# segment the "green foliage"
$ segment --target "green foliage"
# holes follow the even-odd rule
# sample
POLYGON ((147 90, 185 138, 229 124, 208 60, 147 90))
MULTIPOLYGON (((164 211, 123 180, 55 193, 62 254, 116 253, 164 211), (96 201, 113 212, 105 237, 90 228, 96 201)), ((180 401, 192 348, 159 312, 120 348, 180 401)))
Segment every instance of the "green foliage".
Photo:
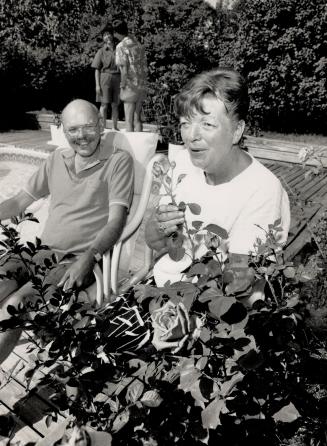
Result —
POLYGON ((9 0, 0 4, 0 35, 2 43, 0 53, 0 82, 6 86, 4 101, 5 105, 1 125, 8 121, 8 115, 17 111, 46 108, 59 112, 70 99, 80 97, 94 101, 94 74, 90 66, 91 60, 100 44, 101 29, 117 17, 128 20, 130 30, 145 45, 149 66, 148 94, 145 106, 146 120, 157 123, 165 141, 175 142, 179 139, 178 126, 171 109, 174 96, 193 74, 221 65, 237 68, 247 77, 250 89, 251 103, 249 121, 250 127, 287 132, 306 132, 325 133, 326 97, 326 38, 327 8, 325 0, 245 0, 234 2, 231 10, 221 6, 225 2, 219 2, 215 10, 203 0, 178 1, 172 0, 87 0, 57 0, 50 2, 37 2, 29 0, 9 0))
POLYGON ((17 108, 35 109, 44 107, 59 112, 69 100, 77 96, 94 101, 94 78, 93 71, 90 67, 91 60, 101 43, 99 32, 116 17, 124 18, 128 21, 130 29, 145 45, 149 63, 149 74, 148 97, 145 107, 147 120, 157 123, 166 141, 178 140, 177 124, 174 119, 171 107, 173 96, 194 73, 217 64, 228 51, 229 46, 217 38, 229 25, 227 12, 215 10, 201 0, 193 0, 189 2, 177 2, 170 0, 159 2, 142 1, 90 0, 86 2, 79 0, 45 2, 41 3, 24 0, 16 2, 12 0, 4 3, 0 13, 0 36, 2 40, 0 80, 7 85, 5 101, 8 107, 12 106, 12 112, 17 114, 17 108), (18 104, 12 104, 13 95, 21 97, 18 104))
MULTIPOLYGON (((312 332, 307 323, 308 283, 312 280, 311 269, 285 261, 277 235, 280 230, 280 220, 269 225, 265 242, 258 240, 251 257, 232 254, 221 257, 216 250, 222 247, 226 233, 216 225, 203 226, 201 221, 194 220, 191 228, 183 227, 189 240, 205 232, 204 241, 209 251, 199 259, 194 259, 185 273, 185 280, 159 287, 149 280, 137 285, 111 303, 98 308, 87 302, 80 302, 75 291, 63 292, 60 288, 50 294, 44 282, 49 270, 56 265, 56 257, 36 267, 34 259, 39 251, 45 249, 41 242, 21 244, 16 227, 22 220, 14 218, 11 226, 1 225, 5 237, 0 243, 4 253, 24 260, 39 298, 7 309, 12 318, 0 322, 0 331, 23 328, 31 341, 27 365, 23 371, 28 389, 38 385, 50 385, 53 390, 51 398, 57 408, 47 419, 48 426, 58 418, 58 411, 67 411, 73 418, 72 425, 81 427, 81 435, 87 436, 88 428, 106 431, 112 435, 113 445, 226 444, 234 446, 266 443, 272 446, 294 444, 300 431, 303 444, 320 445, 325 437, 326 402, 312 391, 312 385, 325 389, 316 370, 326 370, 326 346, 312 332), (265 287, 265 297, 253 294, 259 282, 265 287), (38 374, 45 366, 48 373, 38 374)), ((173 165, 164 167, 161 177, 170 199, 174 202, 173 165)), ((199 214, 197 203, 179 203, 180 209, 189 209, 195 216, 199 214)), ((22 219, 34 219, 31 214, 22 219)))
POLYGON ((215 10, 202 0, 193 0, 186 2, 178 2, 171 0, 145 0, 143 4, 144 12, 142 16, 142 23, 139 31, 146 49, 149 66, 149 93, 146 105, 146 114, 147 118, 157 123, 165 141, 178 142, 179 136, 177 121, 174 117, 172 104, 174 97, 190 78, 197 73, 226 63, 231 46, 231 42, 223 38, 224 35, 229 36, 230 32, 234 25, 231 12, 219 8, 215 10))
POLYGON ((43 107, 56 111, 61 111, 68 101, 76 97, 81 97, 92 101, 94 94, 94 73, 90 66, 92 58, 101 44, 101 30, 112 18, 110 11, 115 10, 121 17, 136 10, 132 2, 127 2, 122 6, 118 1, 92 0, 85 1, 77 0, 62 0, 39 2, 24 0, 13 1, 9 0, 1 3, 0 16, 0 35, 2 43, 0 54, 1 67, 0 72, 0 81, 6 86, 3 111, 4 120, 8 121, 8 114, 16 114, 21 110, 41 109, 43 107))
POLYGON ((327 67, 326 50, 326 30, 327 6, 325 0, 242 0, 238 5, 237 12, 239 20, 239 27, 235 44, 235 64, 246 76, 249 82, 251 101, 250 121, 261 128, 269 130, 308 132, 324 132, 324 124, 326 112, 326 71, 327 67))

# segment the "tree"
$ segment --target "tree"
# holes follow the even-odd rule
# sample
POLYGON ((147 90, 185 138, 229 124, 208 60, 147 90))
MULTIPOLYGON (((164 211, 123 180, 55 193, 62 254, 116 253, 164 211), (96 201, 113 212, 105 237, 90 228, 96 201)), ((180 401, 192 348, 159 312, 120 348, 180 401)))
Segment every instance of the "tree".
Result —
POLYGON ((146 110, 148 119, 156 121, 162 129, 168 133, 163 135, 169 140, 177 138, 176 122, 172 118, 172 101, 174 96, 187 81, 195 74, 207 69, 213 68, 221 64, 230 64, 229 52, 231 41, 223 40, 222 35, 229 36, 233 29, 234 23, 232 19, 233 13, 218 6, 216 10, 202 0, 191 0, 187 2, 176 0, 143 0, 143 8, 142 23, 139 29, 139 33, 146 49, 149 66, 149 92, 146 110))
POLYGON ((239 19, 239 27, 235 47, 235 64, 248 78, 252 105, 250 117, 252 122, 262 128, 281 131, 318 132, 326 131, 325 126, 327 103, 326 84, 327 62, 326 54, 327 44, 327 3, 323 0, 243 0, 238 4, 237 11, 239 19))

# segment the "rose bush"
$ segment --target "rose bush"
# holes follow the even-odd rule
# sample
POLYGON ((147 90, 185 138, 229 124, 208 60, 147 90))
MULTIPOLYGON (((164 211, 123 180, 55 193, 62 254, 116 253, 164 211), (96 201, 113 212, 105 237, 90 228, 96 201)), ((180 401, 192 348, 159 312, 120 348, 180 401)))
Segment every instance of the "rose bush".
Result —
MULTIPOLYGON (((327 350, 306 324, 308 285, 311 275, 306 266, 284 261, 282 250, 277 241, 279 222, 270 225, 266 243, 258 242, 253 253, 248 257, 225 254, 220 257, 216 249, 225 247, 226 234, 221 228, 196 221, 191 230, 184 229, 183 237, 195 237, 199 234, 208 251, 203 257, 195 259, 184 272, 185 281, 156 286, 150 278, 135 286, 110 304, 98 309, 86 302, 79 302, 75 292, 64 293, 59 289, 46 303, 43 281, 52 265, 48 263, 30 278, 40 295, 39 301, 7 309, 13 317, 0 323, 1 332, 19 327, 27 331, 31 342, 27 366, 23 370, 28 388, 38 384, 42 376, 42 386, 50 384, 53 390, 51 398, 56 408, 46 419, 48 425, 62 413, 69 413, 78 429, 68 432, 70 444, 75 445, 80 432, 90 437, 90 427, 111 434, 113 446, 175 445, 179 446, 227 444, 231 446, 262 444, 269 446, 292 445, 292 437, 298 446, 324 444, 325 433, 326 405, 317 398, 312 390, 313 384, 321 386, 315 375, 317 368, 325 371, 327 350), (247 308, 244 304, 260 282, 260 298, 247 308), (304 429, 303 443, 295 433, 303 434, 304 429), (46 374, 35 373, 46 368, 46 374)), ((41 247, 41 243, 22 245, 15 229, 1 224, 5 237, 0 243, 7 253, 19 255, 27 250, 33 258, 41 247)), ((181 203, 196 215, 200 208, 194 203, 181 203)), ((167 177, 165 183, 169 195, 174 201, 174 192, 167 177)), ((319 284, 322 300, 327 293, 319 284)), ((169 254, 176 255, 176 245, 169 254)), ((6 379, 11 380, 13 375, 11 370, 6 379)), ((320 278, 325 281, 325 268, 320 278)), ((174 169, 167 169, 166 176, 174 169)))

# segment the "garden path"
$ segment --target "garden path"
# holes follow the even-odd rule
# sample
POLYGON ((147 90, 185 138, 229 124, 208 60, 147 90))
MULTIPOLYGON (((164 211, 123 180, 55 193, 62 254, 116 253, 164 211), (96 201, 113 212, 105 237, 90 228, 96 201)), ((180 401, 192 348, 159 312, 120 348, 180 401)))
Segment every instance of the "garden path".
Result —
MULTIPOLYGON (((39 442, 47 431, 47 415, 52 412, 53 408, 48 398, 51 391, 48 387, 37 390, 35 386, 36 382, 42 380, 42 374, 37 374, 33 380, 30 390, 26 390, 23 366, 26 362, 26 358, 28 354, 28 340, 26 337, 21 339, 19 344, 0 369, 0 445, 8 444, 5 438, 1 436, 1 426, 7 419, 12 425, 11 445, 20 440, 24 444, 39 442), (9 382, 8 377, 14 377, 9 382)), ((292 214, 291 233, 288 241, 287 254, 290 259, 296 255, 310 235, 305 221, 313 223, 318 217, 323 204, 327 204, 327 173, 318 177, 306 177, 301 165, 277 160, 266 160, 261 158, 262 162, 279 177, 289 194, 292 205, 292 214)), ((0 133, 0 146, 13 146, 28 149, 47 151, 51 152, 55 147, 46 144, 50 137, 50 133, 45 130, 21 130, 4 133, 0 133)), ((62 414, 57 423, 64 419, 65 414, 62 414)))

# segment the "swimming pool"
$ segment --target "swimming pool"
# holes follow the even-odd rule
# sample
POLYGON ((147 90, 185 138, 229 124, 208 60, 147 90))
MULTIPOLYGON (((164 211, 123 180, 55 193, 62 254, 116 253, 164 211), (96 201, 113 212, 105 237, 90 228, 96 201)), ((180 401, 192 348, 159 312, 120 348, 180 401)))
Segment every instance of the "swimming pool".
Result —
POLYGON ((31 150, 21 149, 11 146, 0 147, 0 202, 16 193, 21 189, 29 178, 35 171, 37 168, 48 155, 45 153, 41 153, 31 150))
POLYGON ((18 192, 25 184, 29 177, 33 174, 36 169, 36 166, 27 164, 17 161, 4 161, 0 159, 0 202, 12 196, 18 192))
MULTIPOLYGON (((0 202, 1 202, 15 195, 26 183, 26 182, 48 155, 47 153, 24 149, 20 149, 12 146, 0 147, 0 202)), ((30 240, 41 233, 43 225, 47 215, 48 207, 47 200, 42 199, 34 203, 29 210, 38 218, 41 224, 37 224, 32 222, 23 222, 21 234, 23 240, 30 240)))

